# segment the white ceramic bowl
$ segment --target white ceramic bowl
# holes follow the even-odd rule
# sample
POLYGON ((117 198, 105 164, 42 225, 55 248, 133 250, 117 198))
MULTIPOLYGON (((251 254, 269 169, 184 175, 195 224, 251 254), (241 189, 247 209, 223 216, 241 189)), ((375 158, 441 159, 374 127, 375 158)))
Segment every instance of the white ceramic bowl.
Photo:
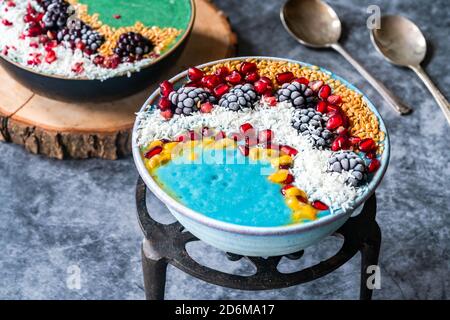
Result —
MULTIPOLYGON (((334 232, 345 223, 355 210, 359 209, 374 192, 381 181, 388 165, 390 148, 388 134, 382 118, 372 103, 364 96, 368 106, 378 118, 381 130, 387 134, 384 142, 384 150, 380 159, 381 165, 369 183, 365 192, 354 201, 352 210, 338 210, 332 214, 308 223, 273 227, 260 227, 244 226, 225 222, 208 217, 185 206, 175 200, 160 187, 146 169, 143 161, 139 147, 136 142, 138 123, 136 120, 133 131, 133 155, 135 163, 140 175, 149 189, 164 203, 179 222, 194 235, 206 243, 225 251, 237 254, 251 256, 274 256, 283 255, 299 251, 319 241, 334 232)), ((310 65, 299 61, 269 57, 239 57, 210 62, 200 66, 200 68, 228 61, 242 61, 250 58, 283 61, 305 65, 310 65)), ((150 96, 140 110, 143 111, 156 102, 159 96, 159 88, 150 96)), ((169 80, 176 85, 186 82, 187 70, 169 80)), ((333 74, 332 77, 339 80, 353 90, 362 94, 358 89, 343 79, 333 74)), ((324 69, 320 70, 330 72, 324 69)))

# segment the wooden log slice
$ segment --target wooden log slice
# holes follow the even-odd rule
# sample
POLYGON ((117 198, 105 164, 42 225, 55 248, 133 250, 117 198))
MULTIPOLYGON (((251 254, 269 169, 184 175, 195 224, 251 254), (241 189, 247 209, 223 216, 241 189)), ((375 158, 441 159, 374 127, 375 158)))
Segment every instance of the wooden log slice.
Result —
MULTIPOLYGON (((29 151, 36 154, 42 154, 56 159, 75 158, 93 158, 114 159, 131 153, 131 131, 135 119, 135 115, 151 92, 156 88, 156 84, 152 87, 131 97, 109 103, 87 103, 79 104, 56 101, 34 94, 9 77, 4 70, 0 68, 0 141, 6 141, 22 145, 29 151)), ((208 0, 196 0, 197 10, 197 15, 191 37, 183 54, 176 64, 160 78, 164 79, 170 77, 190 66, 228 57, 235 54, 237 40, 225 15, 220 11, 208 0)))

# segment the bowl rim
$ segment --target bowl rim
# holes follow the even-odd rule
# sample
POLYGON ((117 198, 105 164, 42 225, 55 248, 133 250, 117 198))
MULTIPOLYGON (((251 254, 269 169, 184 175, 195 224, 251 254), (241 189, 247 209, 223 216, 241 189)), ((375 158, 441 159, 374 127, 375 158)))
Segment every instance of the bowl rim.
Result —
MULTIPOLYGON (((191 11, 190 18, 188 25, 182 36, 175 44, 175 45, 161 55, 157 58, 153 60, 141 67, 140 67, 139 71, 134 71, 131 73, 139 72, 152 66, 160 62, 168 57, 175 52, 177 48, 181 46, 187 39, 192 31, 195 20, 196 14, 196 7, 195 0, 188 0, 190 4, 191 11)), ((16 67, 39 76, 51 78, 60 80, 79 81, 106 81, 112 79, 121 77, 126 76, 129 71, 126 70, 104 80, 98 79, 92 79, 85 77, 75 78, 71 78, 58 75, 48 74, 42 73, 34 70, 17 62, 13 61, 2 53, 0 51, 0 58, 16 67)))
MULTIPOLYGON (((317 220, 302 224, 295 224, 283 226, 266 227, 248 226, 235 224, 215 219, 195 211, 182 204, 174 199, 159 186, 149 173, 144 164, 137 141, 138 117, 136 118, 132 134, 132 150, 134 161, 140 176, 152 193, 171 209, 173 209, 185 217, 212 228, 227 232, 249 235, 262 236, 292 234, 307 231, 325 226, 336 222, 360 206, 373 194, 380 183, 387 169, 390 156, 390 144, 389 135, 383 119, 373 103, 355 86, 343 78, 326 69, 319 67, 320 71, 328 73, 335 79, 340 81, 352 90, 362 95, 363 98, 372 112, 376 115, 379 121, 380 130, 385 131, 385 139, 383 140, 384 150, 381 156, 381 166, 374 175, 363 194, 356 198, 352 205, 352 209, 344 211, 341 207, 333 213, 317 220)), ((245 56, 224 59, 213 61, 197 66, 197 68, 202 68, 220 63, 232 61, 243 61, 250 59, 280 61, 298 64, 311 67, 314 65, 293 59, 263 56, 245 56)), ((144 112, 159 95, 161 89, 157 88, 144 103, 139 112, 144 112)), ((187 70, 186 70, 169 79, 170 82, 175 83, 187 77, 187 70)))

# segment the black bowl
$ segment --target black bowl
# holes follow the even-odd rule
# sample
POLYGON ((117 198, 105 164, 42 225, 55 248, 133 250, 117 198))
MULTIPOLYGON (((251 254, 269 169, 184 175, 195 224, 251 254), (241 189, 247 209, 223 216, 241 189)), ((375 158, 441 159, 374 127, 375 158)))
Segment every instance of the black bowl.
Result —
POLYGON ((187 28, 182 37, 174 46, 162 55, 137 72, 132 72, 130 77, 126 74, 116 76, 105 80, 79 79, 72 79, 54 75, 48 75, 40 73, 14 62, 0 54, 0 64, 11 77, 35 93, 52 99, 71 102, 100 102, 116 100, 133 94, 147 88, 161 77, 161 72, 171 66, 173 66, 183 51, 191 33, 195 17, 195 2, 191 0, 191 18, 187 28))

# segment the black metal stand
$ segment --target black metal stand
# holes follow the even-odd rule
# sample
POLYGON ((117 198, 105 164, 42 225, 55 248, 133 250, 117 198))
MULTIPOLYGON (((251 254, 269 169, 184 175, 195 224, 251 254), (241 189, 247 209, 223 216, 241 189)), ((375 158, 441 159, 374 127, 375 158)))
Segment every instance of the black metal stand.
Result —
MULTIPOLYGON (((244 257, 232 254, 226 253, 228 258, 233 261, 245 258, 255 265, 257 272, 249 276, 235 275, 218 271, 202 265, 191 258, 186 250, 186 243, 199 240, 188 232, 183 232, 183 227, 178 222, 167 225, 161 224, 152 219, 148 213, 146 203, 146 187, 141 178, 137 183, 136 194, 137 209, 139 222, 145 237, 142 246, 142 260, 146 298, 150 300, 160 300, 164 299, 167 265, 170 264, 198 279, 214 284, 225 287, 244 290, 263 290, 283 288, 305 283, 324 276, 334 271, 344 264, 360 251, 362 260, 361 271, 360 300, 370 300, 372 296, 372 291, 367 285, 367 281, 370 275, 367 271, 368 266, 378 264, 381 239, 380 229, 375 220, 376 212, 376 199, 375 194, 366 202, 362 211, 358 216, 350 218, 334 235, 344 239, 343 245, 335 255, 317 264, 292 273, 281 273, 277 268, 282 256, 265 258, 257 257, 244 257)), ((304 251, 285 256, 289 259, 298 259, 302 257, 304 251)))

